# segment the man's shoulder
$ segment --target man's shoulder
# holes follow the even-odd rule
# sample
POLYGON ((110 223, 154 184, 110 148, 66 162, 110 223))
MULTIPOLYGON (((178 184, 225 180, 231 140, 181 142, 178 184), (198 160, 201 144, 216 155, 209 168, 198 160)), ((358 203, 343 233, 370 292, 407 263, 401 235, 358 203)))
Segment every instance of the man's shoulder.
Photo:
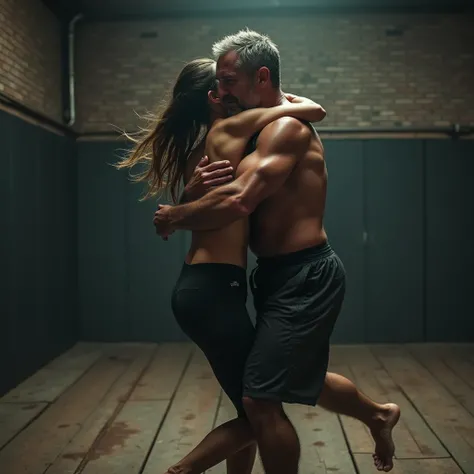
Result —
POLYGON ((257 147, 269 145, 271 143, 275 146, 287 148, 292 147, 307 147, 315 136, 315 131, 311 124, 292 117, 286 116, 276 120, 265 127, 261 132, 258 138, 257 147))
POLYGON ((266 126, 263 130, 268 130, 274 128, 283 129, 291 131, 306 130, 310 131, 312 129, 312 125, 308 122, 299 119, 291 116, 285 116, 277 119, 272 122, 266 126))

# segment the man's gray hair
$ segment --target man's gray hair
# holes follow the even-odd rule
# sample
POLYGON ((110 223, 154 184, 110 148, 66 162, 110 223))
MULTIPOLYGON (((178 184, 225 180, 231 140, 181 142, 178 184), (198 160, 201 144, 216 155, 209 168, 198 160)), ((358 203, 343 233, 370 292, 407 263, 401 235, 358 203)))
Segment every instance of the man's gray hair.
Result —
POLYGON ((271 41, 269 37, 249 29, 244 29, 235 34, 226 36, 222 39, 213 45, 212 50, 215 60, 230 52, 235 51, 238 55, 237 67, 241 68, 250 74, 255 73, 260 67, 265 67, 269 68, 271 81, 274 87, 279 87, 281 82, 280 63, 280 55, 277 46, 271 41))

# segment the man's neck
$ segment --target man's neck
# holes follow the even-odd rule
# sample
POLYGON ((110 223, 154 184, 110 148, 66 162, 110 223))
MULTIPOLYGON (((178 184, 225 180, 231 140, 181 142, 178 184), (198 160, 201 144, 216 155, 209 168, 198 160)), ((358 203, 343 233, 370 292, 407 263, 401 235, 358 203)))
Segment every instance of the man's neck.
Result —
POLYGON ((279 87, 270 90, 263 96, 260 105, 262 107, 271 107, 283 104, 283 103, 288 102, 286 98, 283 93, 279 87))

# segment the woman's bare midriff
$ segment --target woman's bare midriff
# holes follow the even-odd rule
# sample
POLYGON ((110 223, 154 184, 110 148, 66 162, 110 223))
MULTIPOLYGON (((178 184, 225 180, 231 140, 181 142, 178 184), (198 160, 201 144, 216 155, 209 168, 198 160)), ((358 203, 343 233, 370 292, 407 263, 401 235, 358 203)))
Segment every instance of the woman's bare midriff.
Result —
POLYGON ((191 246, 186 257, 186 263, 190 264, 207 263, 218 263, 231 264, 246 268, 247 262, 248 228, 248 219, 242 219, 222 228, 208 231, 193 232, 191 246))

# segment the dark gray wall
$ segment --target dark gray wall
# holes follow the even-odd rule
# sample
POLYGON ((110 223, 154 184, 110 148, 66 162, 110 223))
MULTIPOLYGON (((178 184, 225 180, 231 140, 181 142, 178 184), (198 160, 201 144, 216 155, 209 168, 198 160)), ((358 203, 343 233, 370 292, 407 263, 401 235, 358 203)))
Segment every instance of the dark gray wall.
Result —
POLYGON ((364 197, 365 221, 368 237, 366 249, 365 336, 368 342, 391 342, 391 340, 409 342, 423 340, 423 250, 424 246, 423 223, 423 175, 423 142, 410 140, 399 140, 388 143, 381 141, 364 142, 365 170, 364 197))
POLYGON ((364 145, 362 141, 353 140, 343 141, 324 141, 328 171, 328 191, 325 224, 332 247, 336 250, 343 262, 348 276, 344 308, 335 329, 334 340, 348 342, 360 342, 366 340, 365 289, 365 282, 366 274, 364 238, 365 227, 364 222, 364 145))
POLYGON ((458 142, 449 147, 449 142, 426 143, 426 151, 430 159, 427 163, 425 183, 427 207, 426 220, 426 308, 428 317, 426 321, 426 337, 430 340, 474 340, 474 185, 474 140, 463 142, 458 142))
POLYGON ((2 220, 1 251, 0 346, 0 395, 77 341, 77 288, 76 165, 74 142, 8 114, 0 110, 0 134, 2 145, 0 150, 1 184, 0 214, 2 220))
MULTIPOLYGON (((329 177, 329 187, 326 223, 332 245, 344 261, 349 276, 346 302, 332 341, 349 343, 366 342, 455 341, 474 341, 474 311, 470 296, 474 289, 474 251, 471 243, 474 237, 474 192, 471 182, 474 175, 474 141, 427 140, 325 140, 329 177)), ((157 201, 137 202, 144 187, 128 182, 126 173, 116 171, 111 164, 117 161, 122 143, 79 142, 79 273, 80 309, 82 326, 81 337, 86 339, 163 341, 185 339, 173 319, 170 307, 170 293, 188 247, 189 233, 177 232, 166 243, 156 236, 151 222, 157 201)), ((256 259, 249 253, 250 268, 256 259)), ((253 318, 252 302, 249 295, 249 309, 253 318)))
POLYGON ((169 306, 170 294, 186 252, 186 232, 176 232, 168 242, 161 241, 154 232, 152 221, 157 201, 138 202, 145 187, 130 183, 126 172, 118 171, 113 167, 121 153, 121 144, 111 143, 78 142, 78 219, 79 292, 82 338, 107 341, 128 340, 148 340, 152 341, 183 340, 182 335, 173 318, 169 306))

